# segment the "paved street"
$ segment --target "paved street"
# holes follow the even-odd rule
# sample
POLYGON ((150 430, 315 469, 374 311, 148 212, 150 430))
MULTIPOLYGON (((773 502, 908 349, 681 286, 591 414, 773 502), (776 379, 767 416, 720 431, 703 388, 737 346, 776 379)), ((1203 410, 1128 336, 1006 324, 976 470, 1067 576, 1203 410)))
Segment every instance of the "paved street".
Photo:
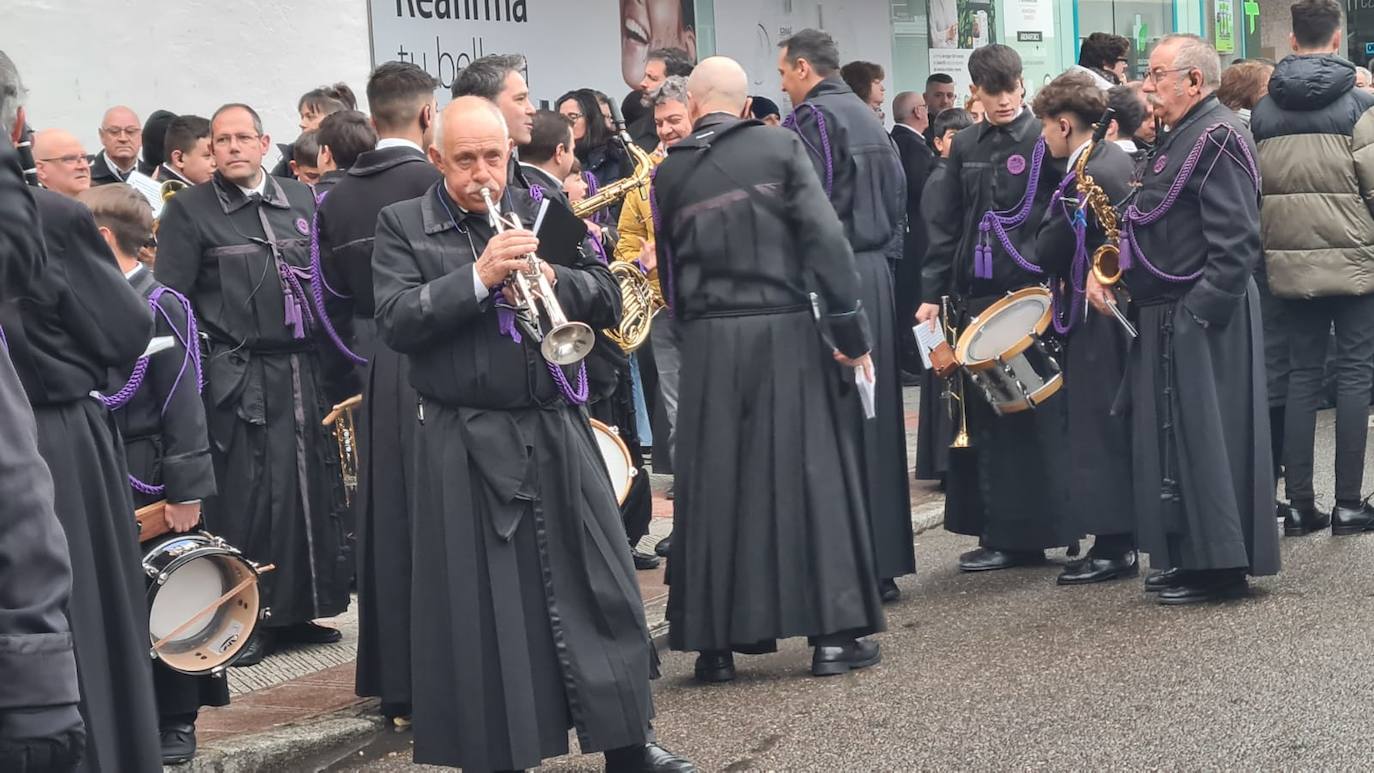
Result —
MULTIPOLYGON (((1137 581, 1080 589, 1054 587, 1054 566, 974 576, 957 573, 954 559, 973 542, 935 530, 918 538, 919 577, 902 580, 903 600, 890 607, 881 665, 858 674, 822 680, 808 676, 809 651, 801 641, 787 642, 777 655, 738 659, 739 677, 733 684, 703 687, 691 681, 692 655, 665 652, 664 675, 655 688, 659 735, 665 745, 690 757, 708 771, 778 770, 1057 769, 1367 769, 1374 758, 1374 735, 1368 731, 1370 695, 1374 695, 1370 622, 1374 609, 1374 535, 1337 538, 1326 535, 1284 540, 1284 573, 1258 582, 1251 599, 1228 605, 1166 610, 1148 600, 1137 581)), ((388 734, 335 769, 397 771, 424 769, 409 764, 409 734, 388 734)), ((599 770, 599 756, 557 759, 544 770, 599 770)), ((1330 415, 1319 432, 1324 441, 1318 468, 1330 468, 1330 415)), ((1318 483, 1318 491, 1331 488, 1329 470, 1318 483)))

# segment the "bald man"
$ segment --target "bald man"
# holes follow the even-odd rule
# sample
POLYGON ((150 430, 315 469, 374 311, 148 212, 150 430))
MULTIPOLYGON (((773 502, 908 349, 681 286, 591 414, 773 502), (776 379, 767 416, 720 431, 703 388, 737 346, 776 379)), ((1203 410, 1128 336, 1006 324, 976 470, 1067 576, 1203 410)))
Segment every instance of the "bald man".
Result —
POLYGON ((47 189, 66 196, 75 197, 91 187, 91 168, 83 146, 72 133, 60 129, 46 129, 36 133, 33 142, 33 150, 39 182, 47 189))
POLYGON ((379 217, 373 257, 377 329, 385 344, 410 357, 410 381, 418 394, 414 496, 410 499, 414 548, 412 616, 414 760, 478 771, 527 769, 568 751, 568 729, 575 727, 582 752, 604 751, 608 771, 691 771, 695 767, 652 743, 650 682, 654 660, 630 554, 615 498, 584 412, 587 374, 580 365, 561 367, 544 360, 537 340, 513 321, 504 284, 532 252, 571 255, 562 265, 538 263, 567 316, 598 329, 615 325, 620 308, 619 286, 605 266, 575 244, 545 244, 521 227, 498 233, 489 225, 484 189, 501 210, 531 224, 538 211, 527 191, 507 185, 511 142, 500 110, 484 98, 467 96, 455 99, 440 116, 428 158, 444 175, 423 196, 384 208, 379 217))
POLYGON ((132 109, 124 106, 116 106, 108 109, 104 115, 98 133, 104 150, 91 159, 91 185, 96 186, 118 182, 126 182, 131 174, 137 170, 142 142, 142 126, 138 116, 132 109))
POLYGON ((688 85, 693 134, 670 148, 653 185, 657 256, 665 291, 682 339, 676 507, 679 515, 668 566, 670 643, 674 650, 697 651, 696 679, 716 683, 735 678, 733 653, 772 652, 778 638, 808 636, 813 646, 812 674, 837 675, 879 662, 878 644, 858 638, 885 627, 858 463, 860 401, 854 388, 856 373, 871 377, 870 337, 854 255, 798 137, 747 118, 746 75, 734 60, 713 56, 697 66, 688 85), (813 297, 823 317, 813 319, 813 297))

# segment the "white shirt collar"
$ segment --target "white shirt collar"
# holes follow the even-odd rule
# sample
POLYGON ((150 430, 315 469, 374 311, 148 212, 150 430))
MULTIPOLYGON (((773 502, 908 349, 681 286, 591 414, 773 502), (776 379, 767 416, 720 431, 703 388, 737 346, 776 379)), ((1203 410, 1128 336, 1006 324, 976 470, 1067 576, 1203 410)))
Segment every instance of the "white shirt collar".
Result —
POLYGON ((1067 164, 1068 168, 1072 169, 1080 156, 1087 148, 1091 141, 1092 140, 1086 140, 1075 149, 1070 155, 1067 164))
POLYGON ((537 173, 540 177, 553 186, 556 191, 563 191, 563 184, 561 180, 556 179, 554 175, 541 167, 531 164, 520 162, 520 166, 526 169, 537 173))
POLYGON ((907 130, 921 137, 921 132, 920 132, 911 126, 901 122, 898 122, 894 124, 895 127, 899 127, 907 130))
POLYGON ((138 263, 131 269, 124 274, 127 279, 131 279, 137 274, 145 268, 142 263, 138 263))
POLYGON ((1138 151, 1138 147, 1132 139, 1128 138, 1115 140, 1116 144, 1128 153, 1134 153, 1138 151))
POLYGON ((122 178, 127 178, 127 176, 138 168, 138 159, 136 158, 129 169, 123 169, 119 167, 117 163, 113 161, 103 149, 99 154, 109 169, 118 176, 122 178))
POLYGON ((265 192, 268 176, 267 171, 263 169, 259 184, 253 188, 249 188, 242 186, 238 186, 245 196, 251 198, 254 193, 261 197, 265 196, 265 192))
POLYGON ((380 150, 393 147, 407 147, 423 153, 426 152, 419 145, 408 139, 395 137, 387 137, 379 140, 374 149, 380 150))

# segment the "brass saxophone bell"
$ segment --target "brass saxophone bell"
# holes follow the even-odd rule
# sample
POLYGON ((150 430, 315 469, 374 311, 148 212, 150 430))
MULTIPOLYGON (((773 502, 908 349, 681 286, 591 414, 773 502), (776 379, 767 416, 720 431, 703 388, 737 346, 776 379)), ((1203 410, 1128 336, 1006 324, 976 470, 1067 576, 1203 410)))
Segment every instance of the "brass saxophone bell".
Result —
POLYGON ((1109 243, 1096 248, 1091 259, 1092 272, 1098 283, 1105 287, 1110 287, 1119 282, 1122 276, 1122 271, 1120 267, 1120 253, 1117 245, 1109 243))
POLYGON ((161 200, 165 203, 175 196, 178 193, 188 187, 183 181, 173 179, 162 183, 160 187, 160 192, 161 200))

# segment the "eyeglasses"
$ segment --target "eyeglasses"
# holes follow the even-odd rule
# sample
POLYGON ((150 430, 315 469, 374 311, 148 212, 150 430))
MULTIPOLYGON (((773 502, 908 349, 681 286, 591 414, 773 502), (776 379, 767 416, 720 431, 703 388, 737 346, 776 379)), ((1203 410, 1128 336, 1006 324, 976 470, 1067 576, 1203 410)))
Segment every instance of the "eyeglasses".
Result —
POLYGON ((577 112, 570 112, 562 114, 571 121, 576 121, 585 117, 583 113, 577 112))
POLYGON ((258 134, 237 134, 233 135, 221 135, 214 138, 213 143, 216 148, 227 148, 233 145, 244 146, 249 146, 262 136, 258 134))
POLYGON ((59 163, 65 166, 76 166, 80 164, 88 164, 88 158, 83 154, 71 154, 58 157, 36 159, 45 163, 59 163))
POLYGON ((130 127, 103 127, 101 131, 113 137, 126 136, 132 138, 141 134, 141 127, 134 126, 130 127))
POLYGON ((1150 71, 1146 74, 1145 79, 1158 83, 1162 82, 1168 74, 1172 73, 1189 71, 1194 68, 1188 67, 1176 67, 1178 68, 1160 69, 1155 69, 1150 71))

